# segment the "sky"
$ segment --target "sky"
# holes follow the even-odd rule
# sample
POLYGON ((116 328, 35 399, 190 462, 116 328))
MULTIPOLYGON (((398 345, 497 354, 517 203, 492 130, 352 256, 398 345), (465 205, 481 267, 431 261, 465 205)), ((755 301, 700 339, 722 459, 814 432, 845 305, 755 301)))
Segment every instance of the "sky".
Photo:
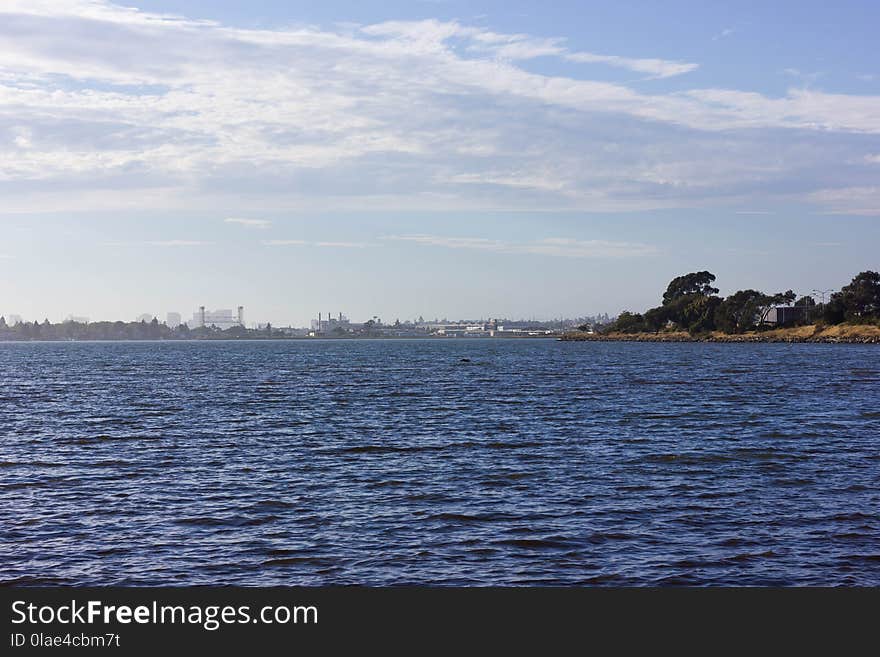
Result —
POLYGON ((656 306, 669 279, 688 271, 711 270, 723 295, 744 288, 804 293, 841 287, 860 271, 880 268, 880 54, 876 36, 880 7, 876 2, 567 2, 456 0, 322 2, 153 0, 1 0, 0 16, 0 313, 57 321, 71 315, 129 321, 140 315, 245 306, 248 320, 303 326, 319 312, 344 313, 356 321, 424 318, 558 318, 656 306))

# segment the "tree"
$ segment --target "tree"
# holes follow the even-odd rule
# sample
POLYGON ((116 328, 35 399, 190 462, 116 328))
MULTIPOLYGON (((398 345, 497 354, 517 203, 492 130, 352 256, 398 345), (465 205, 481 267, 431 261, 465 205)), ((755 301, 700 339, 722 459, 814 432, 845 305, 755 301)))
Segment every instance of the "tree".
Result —
POLYGON ((782 293, 777 293, 774 295, 763 295, 762 303, 759 308, 758 324, 763 326, 769 313, 772 308, 781 305, 789 305, 795 300, 796 296, 792 289, 782 293))
POLYGON ((822 318, 825 323, 834 325, 839 324, 845 321, 846 317, 845 305, 839 295, 839 293, 835 293, 822 309, 822 318))
POLYGON ((804 295, 794 302, 794 308, 802 308, 804 313, 803 318, 797 321, 798 324, 809 324, 810 322, 815 320, 817 313, 817 304, 814 298, 808 295, 804 295))
POLYGON ((856 275, 849 284, 843 287, 839 292, 832 294, 830 305, 835 305, 835 309, 842 313, 844 319, 850 321, 860 321, 873 318, 880 318, 880 273, 873 271, 865 271, 856 275))
POLYGON ((758 291, 751 289, 747 290, 741 290, 729 296, 720 303, 715 313, 715 322, 718 328, 727 333, 739 333, 753 327, 761 308, 765 303, 768 296, 758 291))
POLYGON ((715 314, 722 301, 719 297, 700 294, 688 298, 689 302, 683 305, 678 314, 678 323, 685 328, 692 334, 707 332, 716 329, 715 314))
POLYGON ((643 318, 644 328, 650 331, 658 332, 665 326, 669 318, 668 308, 662 306, 650 309, 644 313, 643 318))
POLYGON ((665 293, 663 295, 663 305, 667 305, 684 296, 700 294, 698 295, 709 296, 719 293, 718 289, 710 286, 716 279, 715 275, 707 271, 700 271, 691 273, 677 277, 670 282, 665 293))
POLYGON ((715 296, 719 290, 710 284, 717 278, 709 271, 700 271, 677 277, 670 282, 663 296, 662 307, 665 312, 646 312, 646 318, 651 313, 650 323, 656 325, 661 318, 665 324, 670 321, 692 333, 707 331, 715 328, 714 320, 715 310, 721 300, 715 296))
POLYGON ((642 314, 636 313, 632 313, 629 311, 623 311, 618 317, 616 321, 609 327, 609 331, 614 331, 626 333, 635 333, 643 331, 645 327, 642 314))

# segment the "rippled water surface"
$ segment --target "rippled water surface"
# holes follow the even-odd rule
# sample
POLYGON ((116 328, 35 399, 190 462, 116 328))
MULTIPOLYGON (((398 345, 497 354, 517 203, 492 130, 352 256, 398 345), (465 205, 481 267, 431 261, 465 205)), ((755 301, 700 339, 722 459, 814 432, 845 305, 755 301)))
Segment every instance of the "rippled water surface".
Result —
POLYGON ((27 584, 221 584, 278 585, 435 583, 463 585, 834 584, 880 585, 880 347, 848 345, 565 343, 542 340, 383 341, 0 344, 0 581, 27 584))

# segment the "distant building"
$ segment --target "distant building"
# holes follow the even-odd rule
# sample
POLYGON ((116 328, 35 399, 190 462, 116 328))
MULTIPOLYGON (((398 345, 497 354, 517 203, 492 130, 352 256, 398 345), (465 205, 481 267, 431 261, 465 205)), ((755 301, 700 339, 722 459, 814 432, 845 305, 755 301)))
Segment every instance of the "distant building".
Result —
POLYGON ((182 323, 182 319, 180 313, 176 312, 168 312, 166 316, 166 325, 172 329, 176 329, 182 323))
POLYGON ((67 317, 64 321, 68 323, 72 323, 87 324, 89 323, 89 318, 81 316, 75 316, 71 314, 67 316, 67 317))
POLYGON ((777 326, 786 326, 791 325, 806 319, 806 312, 804 306, 778 306, 770 309, 764 321, 765 323, 777 326))
POLYGON ((318 333, 329 333, 339 329, 350 330, 351 326, 350 319, 340 312, 337 317, 332 317, 328 312, 325 320, 322 313, 318 313, 318 320, 311 320, 311 331, 318 333))
POLYGON ((206 310, 205 306, 200 306, 198 310, 193 314, 193 319, 188 324, 190 328, 215 327, 219 329, 224 330, 235 327, 244 327, 244 307, 239 305, 235 314, 232 309, 206 310))
POLYGON ((14 314, 10 314, 7 320, 7 325, 11 327, 23 323, 23 319, 20 315, 14 314))
POLYGON ((150 323, 154 320, 154 315, 150 314, 143 314, 139 316, 138 316, 136 320, 135 321, 139 323, 142 322, 146 323, 150 323))

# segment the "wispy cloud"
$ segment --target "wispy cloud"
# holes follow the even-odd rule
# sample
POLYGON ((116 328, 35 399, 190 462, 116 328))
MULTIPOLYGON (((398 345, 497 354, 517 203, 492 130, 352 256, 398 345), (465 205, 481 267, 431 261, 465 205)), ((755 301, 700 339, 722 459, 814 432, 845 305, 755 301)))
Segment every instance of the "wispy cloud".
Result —
POLYGON ((333 248, 353 248, 358 249, 367 248, 375 245, 363 242, 321 241, 323 242, 315 242, 314 245, 318 247, 333 248))
POLYGON ((786 75, 793 77, 802 82, 804 86, 810 86, 823 76, 825 74, 820 71, 806 72, 796 68, 785 68, 782 72, 786 75))
POLYGON ((228 224, 235 224, 250 228, 266 229, 272 225, 272 221, 261 219, 234 218, 227 218, 223 221, 228 224))
POLYGON ((436 246, 448 248, 473 249, 496 251, 503 251, 506 245, 503 241, 484 238, 462 237, 448 237, 432 235, 418 234, 420 235, 395 235, 383 236, 381 239, 390 241, 411 242, 423 245, 436 246))
POLYGON ((827 214, 845 214, 871 216, 880 216, 880 187, 874 186, 865 186, 863 187, 854 187, 836 188, 820 190, 809 195, 810 200, 824 207, 827 214))
POLYGON ((479 250, 510 254, 526 254, 574 258, 605 258, 638 257, 659 254, 657 247, 646 244, 600 240, 581 240, 570 238, 547 238, 531 242, 513 242, 483 238, 465 237, 449 237, 433 235, 418 234, 416 235, 392 235, 383 237, 384 240, 415 243, 421 245, 457 249, 479 250))
POLYGON ((729 253, 742 256, 767 257, 772 255, 771 251, 759 249, 737 248, 729 248, 725 250, 729 253))
POLYGON ((553 191, 558 191, 563 189, 565 182, 559 178, 549 175, 544 176, 526 172, 514 172, 510 173, 500 172, 485 172, 481 173, 463 173, 437 177, 439 182, 471 185, 475 184, 504 186, 518 188, 553 191))
POLYGON ((657 78, 665 78, 684 74, 697 69, 699 64, 650 58, 640 59, 609 55, 601 55, 585 52, 577 52, 564 55, 565 60, 581 63, 598 63, 647 74, 657 78))
POLYGON ((377 245, 363 242, 329 241, 313 241, 289 239, 283 240, 266 240, 262 241, 262 245, 275 247, 284 246, 310 246, 324 248, 353 248, 360 249, 377 245))
MULTIPOLYGON (((248 29, 130 9, 102 0, 4 0, 0 5, 0 203, 5 212, 38 212, 53 209, 222 209, 230 224, 262 229, 264 220, 246 217, 288 209, 561 209, 593 212, 769 202, 776 189, 803 188, 803 199, 828 187, 827 167, 860 159, 880 130, 880 97, 797 89, 773 97, 747 89, 683 87, 646 93, 620 73, 615 81, 589 79, 591 65, 574 77, 534 72, 518 62, 539 57, 601 65, 663 79, 693 71, 698 65, 668 56, 643 58, 572 51, 564 37, 499 32, 454 21, 395 21, 330 29, 297 26, 281 29, 248 29)), ((874 161, 849 166, 847 186, 872 186, 874 161)))
POLYGON ((166 247, 170 248, 189 247, 196 247, 209 246, 215 243, 211 241, 187 240, 149 240, 147 241, 112 241, 100 243, 100 246, 107 247, 166 247))
POLYGON ((718 33, 712 36, 712 40, 717 41, 728 37, 734 34, 736 30, 733 28, 725 28, 718 33))

